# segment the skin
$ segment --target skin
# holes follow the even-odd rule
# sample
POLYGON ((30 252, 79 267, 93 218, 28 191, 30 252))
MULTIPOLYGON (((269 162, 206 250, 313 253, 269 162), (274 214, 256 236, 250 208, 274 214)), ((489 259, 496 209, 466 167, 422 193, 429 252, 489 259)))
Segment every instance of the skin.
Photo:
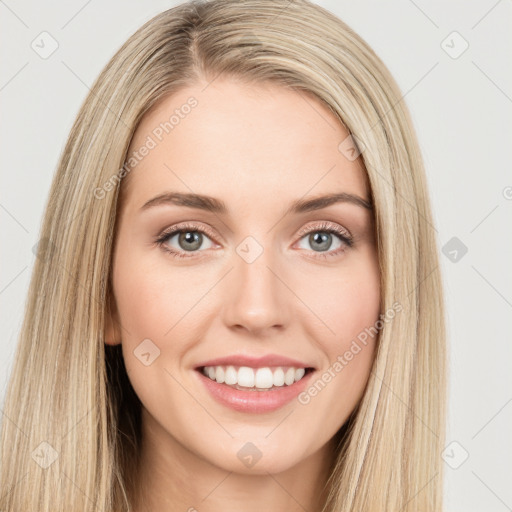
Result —
POLYGON ((201 83, 166 98, 142 118, 128 154, 141 147, 154 129, 192 96, 199 102, 125 178, 123 200, 118 215, 113 262, 114 309, 107 326, 106 344, 121 344, 129 378, 142 403, 143 442, 138 480, 143 497, 136 503, 135 512, 146 510, 186 511, 193 507, 202 511, 320 510, 325 494, 322 490, 334 458, 335 436, 362 398, 374 356, 376 339, 369 338, 366 346, 306 406, 295 400, 274 412, 259 414, 237 412, 213 400, 193 369, 201 361, 234 354, 262 355, 274 353, 307 362, 317 369, 317 378, 345 353, 358 334, 378 320, 380 297, 379 272, 372 211, 349 203, 337 203, 318 211, 282 216, 292 201, 337 192, 351 193, 369 201, 370 193, 361 157, 351 162, 337 147, 349 135, 331 112, 311 94, 294 92, 277 85, 247 85, 222 77, 209 84, 201 83), (169 203, 140 212, 142 204, 165 191, 206 194, 223 200, 230 210, 227 216, 169 203), (167 246, 190 257, 174 258, 154 241, 166 228, 185 221, 210 230, 197 250, 175 235, 166 241, 167 246), (355 242, 350 248, 333 233, 327 253, 307 234, 298 236, 300 228, 310 228, 315 235, 324 220, 349 232, 355 242), (250 264, 235 251, 247 236, 252 236, 264 251, 250 264), (160 349, 160 355, 147 367, 133 353, 145 338, 160 349), (243 465, 236 453, 249 441, 258 447, 263 456, 251 469, 243 465))

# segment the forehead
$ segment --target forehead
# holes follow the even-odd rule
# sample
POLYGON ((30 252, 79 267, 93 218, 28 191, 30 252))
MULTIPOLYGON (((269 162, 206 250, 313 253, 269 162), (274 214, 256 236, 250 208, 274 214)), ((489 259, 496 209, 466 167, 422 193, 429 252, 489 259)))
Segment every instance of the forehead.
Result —
POLYGON ((248 85, 228 79, 219 79, 209 84, 203 83, 192 86, 164 98, 144 116, 135 133, 128 154, 127 161, 136 151, 140 155, 128 176, 130 183, 125 195, 129 202, 140 205, 153 195, 170 190, 199 193, 245 201, 269 199, 269 195, 285 201, 287 195, 292 200, 308 194, 331 193, 337 191, 356 194, 368 200, 368 183, 361 157, 351 161, 341 149, 349 134, 329 108, 310 93, 294 91, 275 84, 248 85), (143 146, 151 149, 142 152, 143 146))

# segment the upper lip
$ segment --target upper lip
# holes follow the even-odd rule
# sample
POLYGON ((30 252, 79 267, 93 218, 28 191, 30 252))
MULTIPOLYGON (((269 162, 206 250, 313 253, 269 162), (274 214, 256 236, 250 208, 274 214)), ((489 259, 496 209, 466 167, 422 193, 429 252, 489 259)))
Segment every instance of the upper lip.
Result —
POLYGON ((254 368, 258 368, 274 366, 279 366, 301 368, 313 368, 313 366, 298 360, 275 354, 268 354, 261 357, 255 357, 244 355, 235 355, 218 358, 206 361, 196 365, 196 369, 213 366, 245 366, 254 368))

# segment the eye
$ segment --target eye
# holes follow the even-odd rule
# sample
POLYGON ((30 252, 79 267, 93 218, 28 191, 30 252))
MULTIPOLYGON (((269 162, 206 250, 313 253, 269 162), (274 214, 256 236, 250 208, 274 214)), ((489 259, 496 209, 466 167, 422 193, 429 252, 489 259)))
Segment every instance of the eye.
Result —
POLYGON ((337 256, 353 246, 353 240, 349 233, 340 226, 329 222, 324 222, 319 226, 315 226, 312 228, 301 230, 299 234, 313 249, 312 250, 317 253, 314 257, 324 258, 337 256), (333 243, 333 234, 339 240, 333 244, 339 245, 336 250, 330 251, 333 243))
POLYGON ((191 257, 202 247, 204 240, 210 240, 210 245, 205 249, 212 248, 209 231, 197 225, 183 223, 172 227, 172 228, 163 232, 155 241, 162 249, 174 257, 183 258, 191 257), (170 246, 170 243, 173 238, 176 238, 177 248, 170 246), (187 252, 193 254, 186 254, 187 252))
MULTIPOLYGON (((193 253, 204 252, 199 249, 208 249, 213 247, 212 239, 213 237, 209 230, 198 225, 186 223, 176 225, 160 234, 155 241, 164 251, 177 258, 185 258, 197 256, 193 253), (175 237, 178 247, 171 245, 171 242, 175 237), (207 247, 203 247, 204 241, 207 241, 207 247)), ((301 230, 298 235, 303 239, 307 236, 306 241, 312 248, 311 250, 316 253, 314 258, 324 258, 337 256, 346 251, 346 249, 353 246, 353 241, 351 235, 339 225, 328 222, 321 223, 323 224, 301 230), (330 250, 333 244, 333 239, 332 235, 335 235, 338 240, 334 242, 338 246, 335 251, 330 250)))

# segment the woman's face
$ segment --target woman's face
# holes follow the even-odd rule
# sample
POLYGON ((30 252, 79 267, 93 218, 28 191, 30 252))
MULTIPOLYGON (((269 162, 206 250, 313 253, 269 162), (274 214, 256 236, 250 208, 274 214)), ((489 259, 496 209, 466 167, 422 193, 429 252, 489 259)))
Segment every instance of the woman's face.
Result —
POLYGON ((231 472, 260 474, 282 472, 311 457, 327 458, 333 447, 328 444, 362 398, 373 359, 376 339, 367 336, 364 344, 357 337, 378 320, 380 311, 379 273, 371 210, 361 204, 370 198, 361 158, 353 159, 347 132, 330 111, 311 95, 294 92, 276 85, 250 86, 219 78, 212 83, 190 87, 162 101, 142 119, 129 150, 133 167, 120 186, 128 186, 119 214, 113 263, 114 317, 122 328, 107 327, 107 344, 121 343, 129 379, 143 406, 143 436, 160 453, 182 453, 231 472), (309 201, 334 194, 350 194, 362 200, 358 201, 309 201))

